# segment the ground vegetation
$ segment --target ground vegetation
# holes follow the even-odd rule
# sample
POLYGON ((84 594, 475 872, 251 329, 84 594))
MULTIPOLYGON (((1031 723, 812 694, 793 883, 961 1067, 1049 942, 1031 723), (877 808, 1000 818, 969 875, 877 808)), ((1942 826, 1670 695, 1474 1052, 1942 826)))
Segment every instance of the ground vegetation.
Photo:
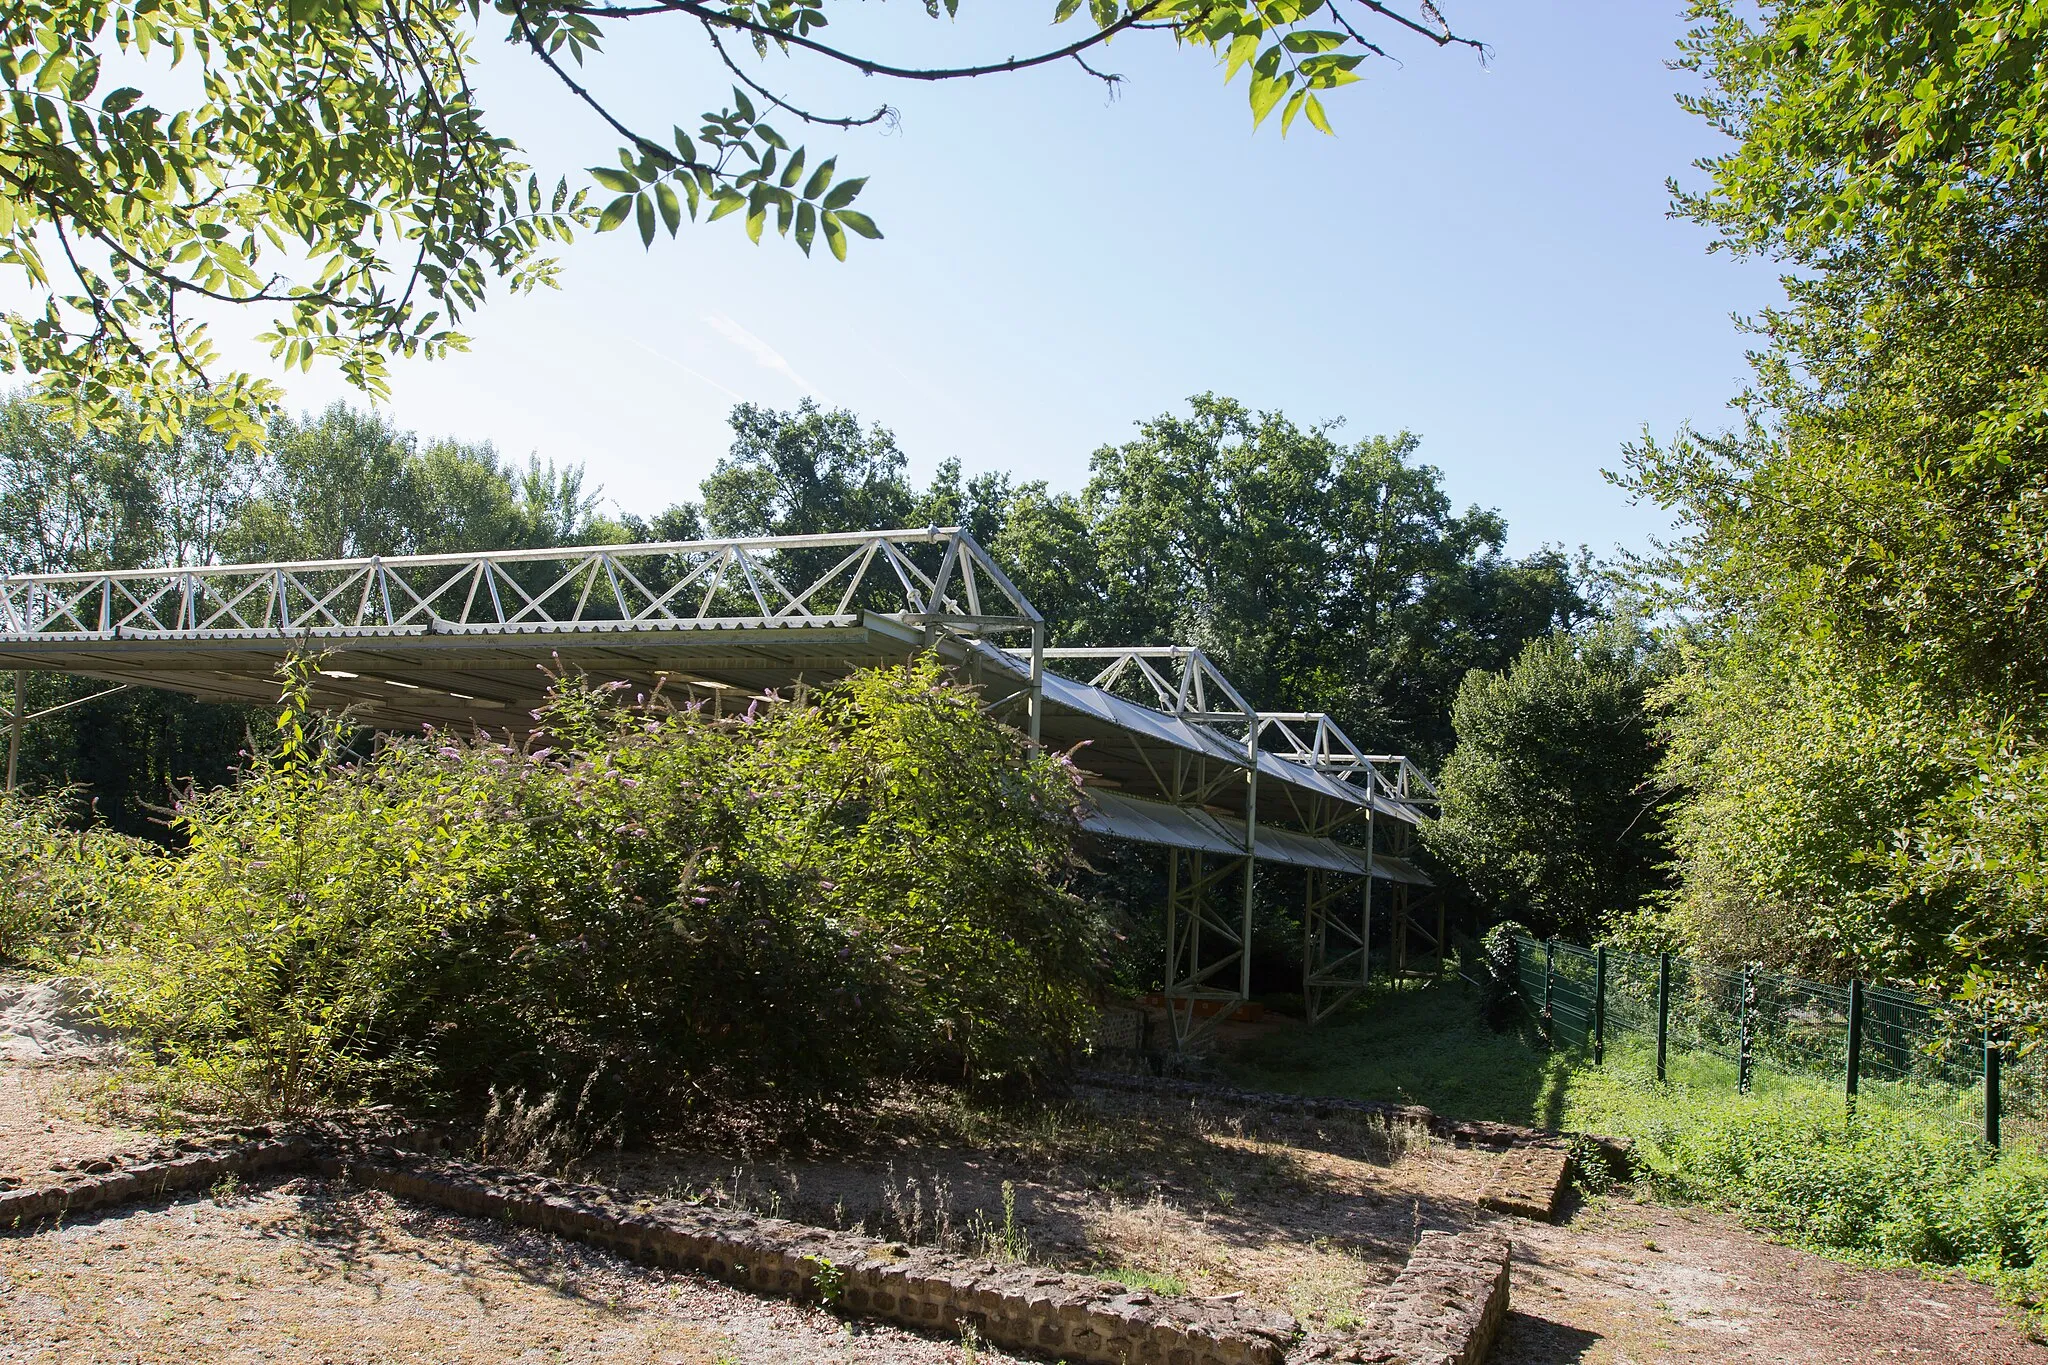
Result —
POLYGON ((15 801, 27 819, 5 847, 13 871, 1 945, 14 959, 85 972, 99 985, 98 1009, 132 1041, 139 1067, 181 1102, 255 1115, 298 1114, 378 1098, 470 1109, 494 1094, 548 1101, 592 1136, 727 1119, 770 1135, 794 1129, 880 1079, 934 1075, 971 1086, 1029 1086, 1061 1072, 1084 1035, 1099 947, 1093 919, 1066 889, 1078 786, 1072 768, 989 719, 973 691, 947 683, 934 664, 863 674, 802 698, 761 698, 735 714, 563 680, 526 738, 393 737, 356 756, 343 730, 309 710, 306 661, 292 665, 275 742, 260 747, 233 784, 188 794, 175 809, 176 849, 67 830, 50 802, 15 801))

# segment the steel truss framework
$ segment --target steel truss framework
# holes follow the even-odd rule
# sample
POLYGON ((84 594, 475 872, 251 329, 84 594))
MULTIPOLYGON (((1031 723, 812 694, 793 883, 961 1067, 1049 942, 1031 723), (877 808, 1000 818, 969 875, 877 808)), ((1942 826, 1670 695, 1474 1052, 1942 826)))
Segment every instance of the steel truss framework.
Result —
MULTIPOLYGON (((321 700, 353 707, 366 724, 406 727, 485 720, 514 729, 537 694, 536 658, 629 680, 755 691, 933 649, 986 690, 991 708, 1022 708, 1030 740, 1040 742, 1049 710, 1070 732, 1045 738, 1090 743, 1096 782, 1151 791, 1171 804, 1242 812, 1241 852, 1169 848, 1166 993, 1178 1044, 1198 1041, 1249 997, 1251 926, 1263 820, 1288 822, 1316 837, 1359 826, 1371 868, 1379 815, 1409 827, 1436 792, 1405 757, 1364 753, 1327 714, 1258 711, 1199 647, 1046 648, 1046 622, 986 551, 960 527, 853 533, 0 577, 0 669, 17 669, 10 718, 9 784, 26 710, 22 670, 60 671, 238 701, 274 698, 271 668, 291 648, 322 651, 321 700), (1064 670, 1087 675, 1077 692, 1064 670)), ((1326 1017, 1366 984, 1375 879, 1306 868, 1303 989, 1312 1021, 1326 1017)), ((1406 959, 1406 886, 1397 886, 1397 963, 1406 959)))
MULTIPOLYGON (((1205 873, 1202 853, 1173 851, 1169 866, 1164 993, 1177 1045, 1185 1046, 1221 1025, 1250 996, 1250 940, 1256 891, 1257 777, 1262 754, 1350 783, 1360 800, 1292 805, 1297 821, 1319 836, 1363 819, 1366 865, 1371 866, 1376 809, 1411 822, 1436 796, 1433 783, 1404 756, 1366 754, 1326 713, 1258 711, 1198 646, 1145 647, 1059 647, 1044 651, 1048 665, 1087 664, 1091 687, 1134 693, 1153 708, 1216 734, 1244 752, 1243 766, 1212 771, 1198 760, 1177 760, 1170 775, 1154 773, 1174 802, 1205 805, 1228 783, 1245 783, 1245 855, 1205 873), (1241 872, 1236 922, 1223 920, 1210 895, 1241 872)), ((1317 1023, 1356 996, 1369 981, 1374 877, 1360 877, 1353 887, 1325 869, 1306 868, 1303 925, 1303 996, 1310 1023, 1317 1023)), ((1407 887, 1397 883, 1396 897, 1405 912, 1407 887)))
MULTIPOLYGON (((1026 639, 1029 672, 999 698, 1026 706, 1033 740, 1039 728, 1044 620, 974 538, 958 527, 856 533, 0 577, 0 656, 22 668, 41 667, 249 700, 275 691, 261 668, 252 679, 232 662, 236 655, 275 658, 280 645, 329 650, 338 661, 322 681, 331 698, 365 706, 368 721, 400 724, 445 721, 530 696, 533 638, 512 656, 495 647, 514 637, 542 637, 571 661, 579 648, 618 658, 629 648, 654 661, 705 651, 716 637, 773 632, 781 658, 824 657, 859 647, 852 634, 883 624, 927 647, 950 642, 956 662, 977 652, 961 644, 1026 639), (344 656, 367 653, 376 661, 435 657, 448 661, 446 686, 363 677, 344 656), (224 667, 195 671, 190 660, 210 651, 224 667), (393 686, 429 697, 390 695, 393 686)), ((900 658, 901 638, 873 643, 869 651, 900 658)))

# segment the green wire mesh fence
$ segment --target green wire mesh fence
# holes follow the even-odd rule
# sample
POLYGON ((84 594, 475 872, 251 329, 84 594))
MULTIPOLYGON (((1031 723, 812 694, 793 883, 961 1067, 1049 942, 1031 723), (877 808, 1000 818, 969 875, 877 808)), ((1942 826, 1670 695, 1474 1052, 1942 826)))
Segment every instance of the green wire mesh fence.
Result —
POLYGON ((1986 1030, 1984 1019, 1959 1005, 1905 991, 1857 982, 1842 987, 1751 969, 1727 969, 1668 955, 1646 955, 1517 937, 1515 970, 1519 996, 1550 1046, 1586 1050, 1597 1064, 1642 1070, 1657 1080, 1749 1093, 1840 1097, 1841 1104, 1915 1109, 1982 1135, 1993 1144, 2017 1135, 2048 1146, 2048 1050, 2016 1050, 1986 1030))

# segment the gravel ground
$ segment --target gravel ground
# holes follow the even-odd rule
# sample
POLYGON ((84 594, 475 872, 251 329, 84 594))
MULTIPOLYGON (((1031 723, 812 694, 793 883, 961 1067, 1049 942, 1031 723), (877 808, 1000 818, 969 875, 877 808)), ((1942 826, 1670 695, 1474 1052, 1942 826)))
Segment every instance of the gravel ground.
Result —
POLYGON ((90 1217, 29 1235, 0 1238, 0 1362, 75 1365, 156 1362, 291 1362, 295 1365, 379 1365, 421 1361, 444 1365, 911 1365, 1014 1361, 1016 1357, 871 1324, 849 1325, 825 1313, 692 1277, 648 1270, 587 1247, 541 1234, 410 1206, 378 1193, 297 1177, 250 1191, 229 1190, 90 1217))

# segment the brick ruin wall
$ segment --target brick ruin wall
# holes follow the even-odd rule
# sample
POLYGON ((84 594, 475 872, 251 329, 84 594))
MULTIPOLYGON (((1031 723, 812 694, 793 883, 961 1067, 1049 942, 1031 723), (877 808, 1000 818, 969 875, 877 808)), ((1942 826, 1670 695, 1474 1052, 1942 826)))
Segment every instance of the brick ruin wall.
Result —
POLYGON ((1153 1295, 1112 1281, 967 1258, 781 1220, 684 1204, 627 1203, 601 1188, 413 1153, 332 1134, 274 1134, 259 1128, 212 1146, 190 1142, 135 1158, 81 1162, 42 1181, 0 1190, 0 1229, 24 1230, 47 1220, 258 1176, 303 1169, 464 1214, 510 1221, 598 1246, 644 1264, 700 1274, 767 1294, 829 1302, 838 1311, 956 1338, 971 1329, 986 1344, 1090 1365, 1284 1365, 1299 1361, 1377 1362, 1381 1365, 1479 1365, 1507 1312, 1510 1245, 1496 1232, 1424 1233, 1405 1268, 1347 1333, 1306 1336, 1295 1319, 1232 1301, 1153 1295))

